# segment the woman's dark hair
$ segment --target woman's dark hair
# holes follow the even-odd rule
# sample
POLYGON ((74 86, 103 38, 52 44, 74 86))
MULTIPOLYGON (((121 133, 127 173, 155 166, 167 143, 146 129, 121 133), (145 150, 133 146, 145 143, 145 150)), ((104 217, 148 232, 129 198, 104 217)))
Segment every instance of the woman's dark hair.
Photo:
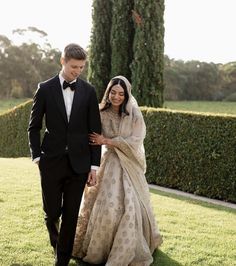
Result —
POLYGON ((125 98, 122 104, 120 105, 119 110, 119 114, 121 117, 122 113, 129 115, 129 113, 126 109, 127 103, 129 99, 129 96, 126 84, 125 83, 122 79, 118 78, 115 78, 111 80, 111 82, 110 86, 107 91, 105 97, 105 104, 102 108, 101 111, 103 111, 107 109, 111 106, 111 104, 109 100, 109 95, 111 90, 113 86, 118 85, 120 85, 124 90, 124 94, 125 98))

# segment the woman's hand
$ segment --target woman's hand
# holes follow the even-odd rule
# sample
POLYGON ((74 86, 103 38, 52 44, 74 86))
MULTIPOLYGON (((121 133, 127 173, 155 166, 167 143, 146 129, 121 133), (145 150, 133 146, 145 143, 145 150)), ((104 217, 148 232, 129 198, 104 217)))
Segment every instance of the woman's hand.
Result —
POLYGON ((91 134, 89 134, 89 137, 90 145, 101 145, 106 144, 106 138, 102 135, 98 134, 94 132, 91 134))

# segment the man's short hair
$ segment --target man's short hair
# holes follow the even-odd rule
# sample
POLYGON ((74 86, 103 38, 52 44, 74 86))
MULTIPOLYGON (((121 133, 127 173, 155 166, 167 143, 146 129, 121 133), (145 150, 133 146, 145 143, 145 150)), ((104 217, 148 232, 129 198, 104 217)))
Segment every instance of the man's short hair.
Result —
POLYGON ((66 61, 69 61, 71 59, 82 60, 86 60, 87 56, 87 54, 85 50, 79 45, 74 43, 70 43, 72 44, 68 44, 64 49, 64 51, 62 55, 66 61))

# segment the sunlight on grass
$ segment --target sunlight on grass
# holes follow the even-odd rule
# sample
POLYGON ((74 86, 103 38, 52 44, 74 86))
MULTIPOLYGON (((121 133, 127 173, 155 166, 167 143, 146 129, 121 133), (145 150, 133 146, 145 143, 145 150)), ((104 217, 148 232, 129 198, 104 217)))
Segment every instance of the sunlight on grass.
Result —
MULTIPOLYGON (((236 211, 234 210, 192 200, 162 192, 151 190, 151 198, 154 210, 164 241, 160 249, 155 252, 153 266, 166 266, 191 265, 231 266, 236 265, 235 242, 236 244, 236 211)), ((29 158, 22 158, 14 159, 0 158, 0 259, 0 266, 27 266, 47 266, 53 264, 53 256, 44 222, 41 201, 40 181, 37 166, 33 164, 29 158)), ((71 265, 77 265, 71 259, 71 265)))
POLYGON ((20 104, 25 102, 29 100, 28 98, 24 98, 22 99, 0 99, 0 114, 5 112, 15 107, 20 104))
POLYGON ((167 101, 164 103, 164 107, 167 108, 177 110, 187 111, 202 112, 212 113, 221 114, 231 114, 236 115, 236 102, 226 102, 206 101, 167 101))
MULTIPOLYGON (((164 104, 164 108, 186 111, 203 112, 213 113, 220 114, 231 114, 236 115, 236 103, 234 102, 226 102, 206 101, 165 101, 164 104)), ((25 102, 30 99, 25 98, 27 99, 7 99, 1 100, 0 98, 0 114, 9 110, 20 104, 25 102)))
POLYGON ((160 254, 156 253, 155 256, 157 263, 152 265, 218 265, 236 265, 235 242, 236 244, 236 226, 235 222, 236 218, 236 211, 234 210, 192 200, 179 196, 175 196, 161 192, 156 192, 151 190, 152 201, 155 213, 159 223, 159 225, 164 237, 164 242, 161 248, 162 253, 160 254), (168 262, 169 258, 174 259, 174 262, 168 262))

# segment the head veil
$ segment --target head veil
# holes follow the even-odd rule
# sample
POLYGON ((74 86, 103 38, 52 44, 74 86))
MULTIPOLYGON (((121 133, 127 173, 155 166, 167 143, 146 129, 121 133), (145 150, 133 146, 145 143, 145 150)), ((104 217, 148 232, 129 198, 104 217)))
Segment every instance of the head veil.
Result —
POLYGON ((128 111, 129 115, 123 114, 121 119, 119 133, 119 138, 125 142, 132 152, 132 156, 133 154, 139 162, 145 172, 146 166, 145 153, 143 143, 146 133, 146 127, 143 118, 142 114, 136 100, 131 92, 131 85, 127 78, 123 76, 119 75, 114 77, 108 84, 106 89, 102 100, 100 104, 100 108, 103 108, 105 106, 107 97, 109 92, 109 89, 112 84, 113 79, 121 79, 126 85, 129 98, 126 107, 127 112, 128 111))

